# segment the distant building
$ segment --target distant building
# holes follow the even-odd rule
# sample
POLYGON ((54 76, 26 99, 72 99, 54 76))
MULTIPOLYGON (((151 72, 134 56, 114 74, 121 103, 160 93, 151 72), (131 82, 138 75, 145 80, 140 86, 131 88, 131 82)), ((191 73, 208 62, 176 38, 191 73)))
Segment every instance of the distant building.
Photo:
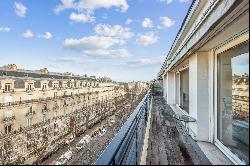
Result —
POLYGON ((34 71, 18 69, 16 65, 12 64, 0 68, 0 164, 12 163, 22 158, 28 159, 28 158, 41 155, 48 146, 63 141, 68 134, 81 134, 87 129, 106 117, 114 113, 116 109, 115 101, 123 100, 127 92, 124 89, 124 87, 108 78, 97 80, 95 76, 90 77, 74 76, 73 73, 50 73, 46 68, 34 71))
POLYGON ((200 141, 210 142, 214 144, 235 164, 249 164, 249 65, 249 0, 194 0, 191 6, 179 32, 163 65, 159 74, 159 79, 163 81, 164 92, 164 96, 167 102, 175 109, 187 115, 194 117, 197 121, 196 123, 190 123, 190 130, 194 138, 200 141))

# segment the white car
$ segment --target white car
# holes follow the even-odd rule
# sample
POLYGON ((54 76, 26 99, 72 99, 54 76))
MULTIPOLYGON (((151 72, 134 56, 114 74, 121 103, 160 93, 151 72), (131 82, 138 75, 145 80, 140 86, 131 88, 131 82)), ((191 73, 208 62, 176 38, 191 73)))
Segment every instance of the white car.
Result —
POLYGON ((67 162, 67 158, 60 158, 56 161, 55 165, 63 165, 67 162))
POLYGON ((79 143, 76 145, 76 149, 79 150, 83 149, 83 148, 85 144, 83 143, 79 143))
POLYGON ((69 161, 72 157, 72 153, 73 155, 72 151, 68 150, 64 155, 64 157, 68 159, 69 161))
POLYGON ((73 142, 74 140, 74 138, 71 134, 71 136, 67 138, 65 142, 67 143, 65 144, 69 144, 73 142))
POLYGON ((65 153, 57 160, 56 165, 63 165, 69 160, 72 158, 72 151, 69 150, 65 153))
POLYGON ((86 144, 90 142, 91 138, 89 135, 84 136, 77 144, 76 147, 77 150, 81 150, 84 146, 86 144))
POLYGON ((106 129, 104 128, 98 133, 99 137, 101 137, 106 133, 106 129))

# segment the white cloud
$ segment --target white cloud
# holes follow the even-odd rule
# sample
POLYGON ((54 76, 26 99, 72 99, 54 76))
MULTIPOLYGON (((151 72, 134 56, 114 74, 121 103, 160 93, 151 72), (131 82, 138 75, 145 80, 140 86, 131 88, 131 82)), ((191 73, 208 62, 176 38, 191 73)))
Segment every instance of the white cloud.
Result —
POLYGON ((73 22, 80 23, 93 22, 95 21, 95 17, 93 15, 92 17, 90 13, 85 13, 87 14, 83 13, 78 14, 73 12, 72 14, 71 12, 70 18, 73 22))
POLYGON ((127 11, 129 7, 127 0, 80 0, 77 2, 76 2, 73 0, 61 0, 61 4, 57 5, 55 9, 54 8, 55 13, 59 13, 67 9, 71 9, 70 8, 78 10, 82 10, 93 11, 99 8, 109 8, 114 7, 118 8, 123 12, 127 11))
POLYGON ((123 45, 125 42, 122 40, 116 39, 109 37, 91 36, 87 37, 84 37, 80 39, 66 39, 64 42, 64 46, 69 49, 77 51, 84 52, 88 50, 109 49, 108 48, 114 45, 123 45))
POLYGON ((100 50, 86 51, 85 53, 89 55, 95 56, 108 57, 128 57, 133 56, 127 51, 129 50, 123 49, 119 49, 115 50, 100 50))
POLYGON ((128 25, 129 25, 134 21, 131 19, 127 19, 125 24, 128 25))
POLYGON ((97 26, 96 24, 95 30, 96 34, 103 36, 106 36, 119 38, 124 39, 128 39, 134 36, 134 33, 130 31, 130 28, 125 28, 120 25, 114 25, 114 26, 102 24, 98 24, 97 26))
POLYGON ((33 32, 29 30, 28 30, 21 35, 25 38, 33 38, 34 36, 33 32))
POLYGON ((35 35, 31 30, 27 30, 21 35, 25 38, 32 38, 36 37, 36 38, 51 39, 53 37, 52 33, 48 32, 46 32, 42 35, 38 34, 39 35, 35 35))
POLYGON ((180 3, 185 3, 189 1, 190 0, 179 0, 180 3))
POLYGON ((138 44, 146 46, 153 44, 157 42, 158 42, 158 36, 156 36, 153 32, 149 32, 144 34, 140 34, 139 33, 138 38, 136 41, 138 44))
POLYGON ((0 32, 10 32, 12 30, 8 27, 0 27, 0 32))
POLYGON ((173 26, 175 23, 176 22, 168 17, 160 17, 160 22, 161 20, 162 25, 168 28, 173 26))
POLYGON ((172 0, 159 0, 162 2, 166 2, 168 4, 172 3, 174 1, 172 0))
POLYGON ((27 7, 26 7, 21 3, 15 2, 15 12, 17 16, 21 17, 25 17, 27 11, 27 7))
POLYGON ((123 40, 119 39, 110 37, 100 36, 91 36, 87 37, 84 37, 80 39, 66 39, 64 42, 64 47, 74 51, 80 52, 90 56, 112 57, 128 57, 132 55, 125 49, 110 49, 110 47, 115 46, 120 46, 124 44, 126 42, 123 40))
POLYGON ((53 37, 51 33, 49 32, 45 32, 45 34, 43 35, 38 35, 38 38, 51 39, 53 37))
POLYGON ((159 65, 163 63, 163 59, 154 59, 144 58, 140 58, 142 59, 137 59, 126 62, 126 65, 137 67, 148 66, 159 65))
POLYGON ((119 9, 123 12, 127 11, 129 7, 127 3, 127 0, 80 0, 78 6, 78 8, 83 9, 94 10, 100 8, 109 8, 114 7, 121 8, 119 9))
POLYGON ((142 27, 147 28, 153 28, 153 23, 151 19, 147 18, 145 18, 142 23, 142 27))
POLYGON ((88 59, 90 60, 83 59, 79 57, 66 56, 66 57, 59 58, 53 59, 51 61, 59 63, 68 63, 83 64, 87 64, 96 62, 96 60, 94 60, 88 59))
MULTIPOLYGON (((161 2, 165 2, 166 4, 170 4, 175 1, 173 0, 160 0, 161 2)), ((185 3, 189 1, 190 0, 178 0, 180 3, 185 3)), ((176 1, 177 1, 177 0, 176 0, 176 1)))
POLYGON ((55 13, 57 14, 67 9, 74 8, 76 8, 76 3, 75 5, 74 0, 61 0, 61 2, 62 4, 57 5, 55 9, 54 10, 55 13))

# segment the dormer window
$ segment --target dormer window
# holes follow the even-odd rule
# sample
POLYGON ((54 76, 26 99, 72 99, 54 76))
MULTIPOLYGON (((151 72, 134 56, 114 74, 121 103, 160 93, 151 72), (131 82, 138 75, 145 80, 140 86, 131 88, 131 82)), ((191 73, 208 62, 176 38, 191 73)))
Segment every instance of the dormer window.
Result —
POLYGON ((43 84, 42 87, 43 90, 47 89, 47 85, 45 84, 43 84))
POLYGON ((33 90, 33 84, 32 83, 28 83, 27 88, 28 92, 29 91, 33 90))
POLYGON ((54 89, 59 88, 59 83, 53 83, 53 87, 54 89))
POLYGON ((7 83, 6 82, 4 91, 6 92, 10 92, 11 90, 11 83, 7 83))

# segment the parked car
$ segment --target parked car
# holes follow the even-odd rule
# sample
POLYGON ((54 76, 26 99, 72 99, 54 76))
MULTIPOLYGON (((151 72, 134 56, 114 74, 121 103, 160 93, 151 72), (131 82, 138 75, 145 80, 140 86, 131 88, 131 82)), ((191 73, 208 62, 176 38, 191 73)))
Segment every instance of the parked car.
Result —
POLYGON ((72 153, 73 155, 72 151, 68 150, 70 151, 68 151, 64 154, 65 158, 67 158, 69 161, 72 157, 72 153))
POLYGON ((84 146, 86 144, 90 142, 91 138, 89 135, 84 136, 77 144, 76 147, 77 150, 81 150, 84 146))
POLYGON ((50 150, 45 153, 43 157, 41 157, 40 161, 43 162, 49 158, 60 149, 63 147, 61 144, 55 144, 50 150))
POLYGON ((60 158, 57 160, 55 165, 63 165, 67 162, 67 158, 63 157, 64 158, 60 158))
POLYGON ((69 150, 65 153, 57 160, 56 165, 63 165, 72 158, 72 151, 69 150))
POLYGON ((101 137, 106 133, 106 129, 104 127, 103 129, 99 129, 99 131, 98 136, 101 137))
POLYGON ((68 144, 72 143, 74 140, 74 138, 72 134, 71 137, 70 135, 67 139, 66 137, 65 143, 68 144))

